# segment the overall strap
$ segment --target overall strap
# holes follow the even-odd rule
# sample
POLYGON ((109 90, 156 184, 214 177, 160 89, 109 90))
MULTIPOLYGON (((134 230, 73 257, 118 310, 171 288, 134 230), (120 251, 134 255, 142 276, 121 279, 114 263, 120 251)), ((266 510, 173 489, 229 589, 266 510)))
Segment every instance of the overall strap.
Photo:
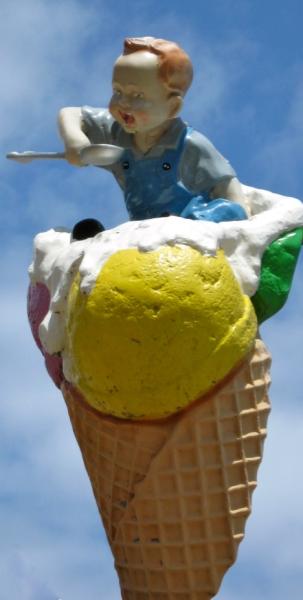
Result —
POLYGON ((164 153, 163 160, 171 165, 174 172, 177 174, 179 163, 184 150, 185 140, 187 136, 192 130, 192 128, 185 126, 181 132, 181 133, 176 146, 173 148, 167 148, 164 153))
POLYGON ((186 126, 182 132, 182 133, 178 142, 178 144, 175 150, 176 155, 178 162, 180 158, 183 151, 184 147, 185 140, 188 135, 188 134, 192 132, 192 127, 188 126, 186 126))

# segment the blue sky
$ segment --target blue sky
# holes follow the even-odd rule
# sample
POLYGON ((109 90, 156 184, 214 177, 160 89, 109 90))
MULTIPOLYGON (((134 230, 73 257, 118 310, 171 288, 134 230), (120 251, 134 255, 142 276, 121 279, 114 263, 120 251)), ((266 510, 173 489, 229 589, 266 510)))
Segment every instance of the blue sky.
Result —
MULTIPOLYGON (((123 38, 130 35, 152 35, 178 41, 194 59, 195 79, 184 106, 183 117, 209 137, 232 163, 243 183, 303 199, 303 96, 302 5, 301 0, 290 0, 286 3, 269 0, 193 0, 185 2, 134 0, 130 3, 82 0, 2 0, 0 7, 0 54, 2 58, 0 104, 1 116, 1 268, 2 290, 0 299, 1 345, 0 462, 0 562, 1 600, 118 600, 119 590, 91 491, 60 395, 49 380, 30 334, 26 316, 27 267, 31 259, 33 234, 56 225, 72 226, 78 219, 96 215, 109 228, 127 219, 121 195, 110 175, 94 168, 75 169, 63 161, 22 166, 5 161, 4 154, 11 150, 62 150, 56 129, 56 115, 60 106, 87 104, 106 107, 110 95, 111 65, 121 50, 123 38)), ((226 577, 218 597, 223 600, 257 599, 278 600, 301 600, 303 583, 302 540, 303 530, 301 460, 303 450, 302 369, 302 316, 303 294, 301 258, 290 299, 284 310, 263 327, 262 334, 273 354, 272 414, 258 489, 237 564, 226 577)))

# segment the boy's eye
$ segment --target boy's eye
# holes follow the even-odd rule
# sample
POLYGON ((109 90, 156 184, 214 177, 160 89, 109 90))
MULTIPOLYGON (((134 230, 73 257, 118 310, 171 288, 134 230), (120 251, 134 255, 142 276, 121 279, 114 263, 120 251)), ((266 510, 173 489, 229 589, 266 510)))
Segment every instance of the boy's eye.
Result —
POLYGON ((133 94, 133 98, 136 99, 142 99, 144 98, 144 94, 140 92, 134 92, 133 94))
POLYGON ((113 92, 116 97, 121 97, 122 94, 120 90, 114 89, 113 88, 113 92))

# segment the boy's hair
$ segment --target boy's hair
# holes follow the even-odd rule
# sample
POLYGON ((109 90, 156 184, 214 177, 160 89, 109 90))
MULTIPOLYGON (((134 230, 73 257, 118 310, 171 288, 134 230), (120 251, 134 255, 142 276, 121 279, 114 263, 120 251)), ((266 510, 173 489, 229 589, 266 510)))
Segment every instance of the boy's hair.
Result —
POLYGON ((188 55, 176 43, 166 40, 149 37, 142 37, 138 38, 125 38, 124 43, 123 56, 143 50, 150 52, 158 56, 159 62, 159 74, 160 78, 167 86, 172 93, 183 96, 190 86, 193 76, 193 69, 191 61, 188 55))

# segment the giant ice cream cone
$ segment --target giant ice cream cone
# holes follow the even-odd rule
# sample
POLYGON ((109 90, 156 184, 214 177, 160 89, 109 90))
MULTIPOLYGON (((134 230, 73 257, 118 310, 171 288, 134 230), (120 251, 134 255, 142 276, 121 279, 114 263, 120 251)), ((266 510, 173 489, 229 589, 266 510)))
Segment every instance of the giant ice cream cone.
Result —
POLYGON ((251 510, 251 496, 257 482, 257 472, 261 460, 269 406, 268 391, 270 358, 262 341, 257 339, 254 349, 235 372, 216 390, 179 415, 164 421, 139 423, 123 422, 103 416, 88 406, 69 385, 62 386, 74 432, 78 442, 115 560, 123 598, 131 600, 148 598, 171 599, 182 593, 182 598, 205 600, 211 598, 217 593, 223 576, 235 560, 238 546, 243 538, 246 520, 251 510))
MULTIPOLYGON (((216 595, 225 572, 234 562, 251 508, 251 496, 256 485, 269 409, 268 391, 270 358, 257 332, 257 318, 251 300, 259 286, 262 255, 271 241, 303 221, 303 211, 296 201, 288 203, 283 222, 281 206, 271 209, 270 199, 263 215, 258 215, 245 222, 219 224, 188 221, 175 217, 127 224, 89 240, 72 242, 68 233, 51 231, 39 235, 35 242, 35 259, 31 268, 30 317, 35 337, 41 345, 49 372, 62 390, 113 554, 124 600, 209 599, 216 595)), ((268 312, 262 289, 255 305, 263 318, 268 312)), ((287 254, 294 269, 297 254, 289 252, 291 234, 287 234, 287 254)), ((278 276, 274 271, 274 288, 278 276)))

